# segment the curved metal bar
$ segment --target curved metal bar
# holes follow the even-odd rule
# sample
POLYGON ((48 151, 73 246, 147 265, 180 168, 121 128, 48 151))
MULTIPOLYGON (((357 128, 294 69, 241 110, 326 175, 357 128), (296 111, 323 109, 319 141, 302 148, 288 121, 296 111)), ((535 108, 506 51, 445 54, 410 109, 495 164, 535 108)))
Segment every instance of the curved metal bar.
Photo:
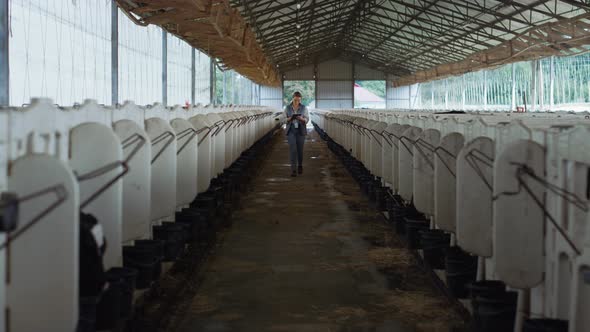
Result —
POLYGON ((177 141, 178 141, 188 136, 190 136, 189 137, 177 151, 176 155, 179 155, 193 139, 197 136, 197 131, 193 128, 191 127, 184 130, 177 134, 177 141))
POLYGON ((173 132, 169 131, 165 131, 154 139, 152 142, 152 146, 156 145, 162 141, 168 136, 168 140, 164 145, 158 152, 151 161, 151 165, 152 164, 159 159, 159 158, 163 153, 171 144, 175 139, 175 135, 173 132))
POLYGON ((17 200, 19 204, 23 202, 37 198, 54 192, 56 196, 56 200, 36 215, 22 227, 13 232, 7 233, 7 238, 4 243, 0 244, 0 251, 9 246, 13 242, 25 233, 44 218, 46 216, 57 208, 66 201, 68 197, 68 193, 63 184, 58 184, 40 190, 21 197, 17 200))

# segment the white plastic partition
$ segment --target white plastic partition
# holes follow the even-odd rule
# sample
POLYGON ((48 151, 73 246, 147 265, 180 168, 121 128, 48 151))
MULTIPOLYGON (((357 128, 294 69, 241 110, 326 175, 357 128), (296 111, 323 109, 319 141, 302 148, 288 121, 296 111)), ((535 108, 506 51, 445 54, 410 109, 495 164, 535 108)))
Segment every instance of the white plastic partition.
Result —
POLYGON ((534 287, 542 281, 544 270, 544 259, 543 242, 544 224, 538 221, 543 220, 544 212, 540 207, 546 189, 534 177, 545 175, 545 153, 542 146, 529 140, 517 140, 504 148, 497 158, 494 165, 494 204, 493 208, 494 218, 494 244, 493 252, 496 273, 501 280, 505 281, 507 285, 522 289, 534 287))
POLYGON ((372 170, 375 175, 382 178, 383 177, 382 164, 382 151, 384 147, 382 140, 383 140, 383 132, 387 126, 387 123, 383 122, 374 122, 372 128, 371 127, 372 133, 373 143, 371 147, 371 160, 372 170))
POLYGON ((177 178, 176 174, 177 172, 176 157, 177 147, 176 136, 173 128, 169 125, 169 120, 157 116, 163 116, 164 110, 155 110, 157 111, 146 112, 145 128, 150 140, 152 149, 151 166, 151 220, 157 222, 165 218, 170 218, 174 216, 177 204, 176 194, 177 178))
MULTIPOLYGON (((8 164, 8 154, 9 149, 8 145, 9 137, 9 114, 12 110, 9 108, 4 109, 0 109, 0 155, 7 156, 7 158, 5 159, 0 158, 0 191, 4 191, 7 189, 7 185, 6 181, 8 164)), ((6 308, 6 284, 0 281, 0 308, 6 308)), ((0 250, 0 275, 6 275, 6 250, 0 250)), ((6 322, 5 311, 0 310, 0 326, 5 326, 6 322)), ((0 244, 6 242, 6 236, 4 233, 0 233, 0 244)))
POLYGON ((145 206, 151 206, 151 145, 147 134, 144 129, 145 113, 143 109, 132 102, 127 102, 113 111, 112 127, 121 142, 123 153, 123 159, 127 162, 128 170, 122 180, 123 192, 122 233, 123 245, 131 245, 134 240, 151 238, 151 210, 145 206))
POLYGON ((393 142, 392 132, 393 132, 395 127, 400 125, 394 123, 390 123, 383 131, 382 144, 382 157, 381 155, 382 165, 383 183, 389 187, 393 187, 393 173, 391 170, 393 166, 393 159, 392 157, 395 146, 393 142))
POLYGON ((590 166, 590 155, 587 147, 590 128, 586 126, 577 126, 569 132, 560 135, 559 153, 557 155, 557 181, 572 195, 564 197, 554 192, 550 193, 549 200, 558 202, 559 225, 566 237, 562 236, 555 226, 549 228, 550 234, 555 234, 554 251, 552 261, 555 267, 553 273, 555 277, 553 292, 554 305, 553 310, 558 317, 569 318, 574 332, 586 331, 590 323, 587 312, 587 305, 590 300, 588 288, 590 283, 587 274, 590 260, 588 259, 590 248, 588 222, 589 218, 588 205, 588 170, 590 166), (569 238, 569 243, 565 238, 569 238))
POLYGON ((399 174, 399 166, 400 150, 405 148, 401 145, 400 140, 402 134, 411 127, 407 124, 403 125, 399 125, 394 127, 391 134, 392 146, 393 144, 392 153, 392 166, 391 170, 393 181, 393 187, 395 193, 399 193, 400 187, 399 174))
MULTIPOLYGON (((173 217, 176 209, 189 203, 199 193, 207 189, 210 180, 211 158, 199 159, 202 154, 206 156, 212 150, 201 149, 199 142, 211 142, 209 126, 195 117, 207 118, 206 112, 231 111, 237 108, 198 107, 169 109, 157 104, 146 108, 128 102, 114 110, 87 100, 80 106, 65 108, 56 107, 48 99, 34 99, 28 107, 0 110, 0 189, 16 192, 20 197, 33 196, 21 203, 18 230, 24 229, 30 221, 38 221, 0 251, 0 272, 8 277, 0 285, 0 307, 9 309, 0 311, 0 326, 6 326, 5 313, 9 315, 11 331, 74 331, 78 317, 78 264, 79 210, 91 213, 98 219, 107 242, 105 268, 122 265, 121 246, 150 236, 151 222, 173 217), (42 211, 49 213, 37 218, 42 211)), ((222 170, 256 139, 261 137, 274 127, 274 118, 267 116, 271 110, 255 108, 231 113, 222 113, 225 119, 240 119, 231 128, 234 138, 220 146, 224 161, 216 164, 222 170), (248 115, 249 122, 242 121, 248 115)), ((6 238, 1 235, 0 245, 6 245, 6 238)))
POLYGON ((198 193, 205 192, 209 187, 212 176, 211 138, 211 127, 207 120, 206 116, 204 114, 200 114, 188 119, 198 133, 196 138, 198 147, 198 178, 197 183, 198 193))
POLYGON ((454 132, 443 137, 435 151, 434 166, 434 188, 435 220, 437 226, 441 229, 452 233, 456 233, 456 209, 457 205, 456 200, 457 180, 456 182, 457 166, 457 157, 464 145, 464 135, 454 132))
POLYGON ((407 202, 411 202, 413 199, 413 173, 414 169, 413 158, 413 144, 422 132, 422 129, 417 127, 410 127, 404 131, 400 137, 399 142, 399 151, 398 149, 399 157, 398 169, 399 195, 407 202))
POLYGON ((119 180, 109 185, 110 182, 120 176, 124 170, 120 162, 124 159, 120 140, 110 127, 103 124, 90 122, 81 124, 73 128, 70 133, 70 166, 77 176, 79 183, 81 204, 90 203, 82 208, 83 212, 93 214, 101 224, 107 241, 109 245, 104 255, 104 266, 108 268, 122 265, 122 247, 117 244, 122 244, 122 185, 119 180), (95 148, 98 142, 100 149, 95 148))
POLYGON ((224 122, 221 131, 225 133, 225 149, 224 147, 225 153, 224 159, 225 161, 224 168, 229 167, 233 163, 234 159, 233 150, 234 152, 234 143, 235 139, 234 134, 234 129, 232 128, 233 120, 233 113, 220 113, 219 115, 224 122))
POLYGON ((123 189, 122 234, 123 244, 127 245, 138 239, 146 239, 150 237, 151 231, 151 218, 150 209, 145 207, 151 205, 151 145, 147 134, 137 121, 126 119, 117 120, 113 125, 113 129, 121 142, 122 146, 124 160, 128 160, 127 164, 129 169, 122 180, 123 189))
POLYGON ((78 257, 79 217, 78 210, 79 202, 77 181, 65 162, 45 154, 28 154, 14 161, 8 181, 8 189, 22 197, 35 194, 43 190, 52 190, 20 204, 19 229, 23 228, 40 216, 44 216, 37 223, 15 240, 5 249, 8 253, 9 269, 6 275, 6 284, 7 306, 11 331, 74 331, 78 318, 78 257), (48 209, 52 210, 47 214, 43 213, 48 209))
POLYGON ((177 137, 176 162, 177 169, 176 174, 176 207, 188 206, 198 194, 198 149, 197 132, 190 122, 182 118, 175 118, 170 123, 177 137))
MULTIPOLYGON (((17 229, 12 236, 26 230, 0 251, 3 255, 7 255, 4 289, 0 297, 6 296, 4 313, 8 314, 7 320, 14 331, 74 330, 77 321, 78 303, 78 215, 79 199, 78 184, 67 164, 67 143, 69 135, 63 112, 52 105, 50 100, 34 99, 29 107, 12 110, 5 118, 12 131, 6 133, 7 146, 4 162, 11 162, 5 189, 16 193, 20 198, 31 197, 21 203, 17 229), (31 228, 26 226, 35 221, 31 228), (38 318, 32 320, 31 315, 38 318)), ((2 245, 7 245, 3 236, 2 245)))
POLYGON ((482 257, 492 257, 492 196, 494 149, 494 141, 487 137, 478 137, 465 145, 457 159, 457 170, 456 223, 458 244, 465 250, 482 257))
POLYGON ((224 121, 219 114, 215 113, 208 113, 207 116, 214 129, 212 131, 211 136, 213 137, 212 150, 212 154, 214 158, 213 169, 213 173, 214 177, 215 177, 223 172, 225 165, 225 132, 223 131, 223 127, 224 121))
MULTIPOLYGON (((456 234, 458 244, 470 253, 491 258, 485 260, 485 278, 498 277, 510 286, 527 290, 521 293, 519 312, 528 312, 535 317, 543 316, 570 320, 570 331, 580 332, 589 330, 590 320, 584 311, 590 304, 590 256, 589 252, 590 238, 587 192, 590 164, 586 146, 590 140, 590 122, 585 114, 547 113, 521 114, 508 113, 434 114, 426 112, 378 111, 329 111, 315 110, 312 114, 313 122, 324 130, 339 144, 352 147, 353 156, 362 161, 368 169, 378 175, 371 159, 375 146, 366 135, 355 133, 353 123, 359 126, 370 127, 366 119, 378 119, 390 123, 385 130, 393 145, 383 144, 381 151, 383 168, 390 166, 386 156, 391 156, 391 171, 399 177, 387 177, 387 170, 382 170, 384 182, 393 181, 392 190, 399 190, 406 202, 415 199, 418 210, 428 213, 429 205, 421 203, 427 178, 433 178, 434 192, 434 219, 436 227, 456 234), (434 173, 430 175, 419 165, 421 157, 417 156, 417 140, 408 138, 407 128, 397 135, 391 123, 415 127, 425 131, 433 130, 440 131, 441 141, 433 146, 434 173), (415 169, 414 188, 409 191, 407 177, 412 162, 415 169), (414 148, 412 161, 410 155, 402 143, 414 148), (529 171, 523 179, 517 168, 529 171), (353 134, 346 137, 347 129, 353 134), (542 199, 540 205, 534 197, 542 199), (534 181, 529 174, 536 174, 534 181)), ((522 314, 518 322, 517 329, 522 325, 522 314)))
POLYGON ((423 131, 413 145, 413 166, 414 164, 413 181, 414 203, 416 208, 428 216, 434 216, 434 166, 435 148, 440 144, 440 132, 435 129, 428 129, 423 131))

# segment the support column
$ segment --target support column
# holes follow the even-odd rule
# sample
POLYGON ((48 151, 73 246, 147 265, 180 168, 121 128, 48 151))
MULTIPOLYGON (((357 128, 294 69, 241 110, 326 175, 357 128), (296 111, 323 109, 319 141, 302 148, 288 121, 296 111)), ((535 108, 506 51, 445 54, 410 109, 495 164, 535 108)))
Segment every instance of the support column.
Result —
POLYGON ((414 85, 408 85, 408 109, 412 109, 412 86, 414 85))
POLYGON ((465 104, 466 106, 466 89, 465 78, 465 74, 462 75, 461 90, 461 110, 465 110, 466 109, 465 104))
POLYGON ((484 109, 487 110, 488 110, 488 96, 489 92, 488 85, 488 71, 486 70, 484 70, 484 109))
POLYGON ((10 81, 9 76, 10 73, 9 66, 9 0, 1 0, 0 3, 0 106, 9 106, 10 101, 9 98, 10 93, 9 84, 10 81))
POLYGON ((191 48, 191 104, 194 105, 196 104, 196 91, 195 93, 196 87, 196 55, 195 48, 191 48))
POLYGON ((533 75, 531 85, 532 89, 531 94, 531 112, 535 112, 537 109, 537 97, 539 93, 538 84, 539 86, 539 77, 537 69, 538 60, 533 60, 532 62, 531 60, 532 72, 533 75))
POLYGON ((351 89, 352 87, 352 107, 354 110, 355 106, 355 99, 354 86, 356 82, 355 77, 355 63, 353 60, 352 64, 351 69, 352 67, 352 84, 353 82, 351 89))
POLYGON ((164 30, 162 30, 162 103, 165 107, 167 104, 167 32, 164 30))
POLYGON ((211 105, 215 105, 217 103, 216 99, 217 85, 216 87, 217 78, 216 67, 213 58, 210 58, 210 78, 209 76, 210 82, 210 103, 211 105))
POLYGON ((261 105, 261 86, 260 83, 257 87, 257 105, 261 105))
POLYGON ((431 109, 432 109, 436 108, 434 106, 434 83, 430 82, 429 85, 430 83, 431 93, 431 101, 430 105, 431 109))
POLYGON ((231 104, 236 104, 235 98, 236 100, 235 82, 235 73, 234 71, 230 77, 230 82, 231 100, 231 104))
POLYGON ((516 71, 514 64, 511 64, 511 111, 515 111, 516 109, 516 88, 515 73, 515 69, 516 71))
POLYGON ((119 104, 119 43, 118 6, 114 0, 111 4, 111 103, 113 106, 119 104))
POLYGON ((538 93, 539 99, 538 97, 539 103, 539 111, 543 111, 545 110, 545 106, 544 99, 545 93, 544 80, 545 80, 542 69, 542 64, 540 60, 538 60, 538 66, 537 64, 538 70, 537 74, 538 76, 538 93))
POLYGON ((227 104, 226 93, 226 85, 227 71, 224 71, 223 74, 223 82, 222 99, 222 103, 223 105, 227 104))
POLYGON ((445 109, 448 110, 448 79, 444 79, 444 85, 445 93, 444 97, 445 109))
MULTIPOLYGON (((285 90, 284 84, 285 86, 285 81, 284 76, 280 76, 282 77, 281 82, 281 108, 286 107, 284 98, 285 96, 285 90)), ((287 104, 289 101, 290 100, 287 100, 287 104)), ((288 98, 290 97, 292 96, 288 96, 288 98)))
POLYGON ((314 66, 313 70, 314 74, 314 85, 315 83, 314 91, 315 107, 318 108, 318 73, 317 62, 314 62, 314 66))
POLYGON ((549 95, 550 111, 552 111, 554 107, 554 91, 555 71, 555 56, 551 56, 550 59, 550 79, 549 90, 550 88, 549 95))

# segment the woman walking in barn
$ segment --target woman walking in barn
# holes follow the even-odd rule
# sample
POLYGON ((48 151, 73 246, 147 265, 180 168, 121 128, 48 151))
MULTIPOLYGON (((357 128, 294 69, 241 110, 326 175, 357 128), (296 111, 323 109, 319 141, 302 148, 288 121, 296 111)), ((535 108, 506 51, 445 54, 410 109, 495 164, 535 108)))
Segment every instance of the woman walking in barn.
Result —
POLYGON ((292 102, 286 106, 284 112, 287 119, 286 130, 287 140, 288 138, 290 161, 291 165, 292 177, 296 177, 297 173, 302 174, 303 170, 303 148, 306 134, 307 134, 306 126, 309 120, 309 117, 307 107, 301 103, 302 94, 297 91, 293 93, 292 102))

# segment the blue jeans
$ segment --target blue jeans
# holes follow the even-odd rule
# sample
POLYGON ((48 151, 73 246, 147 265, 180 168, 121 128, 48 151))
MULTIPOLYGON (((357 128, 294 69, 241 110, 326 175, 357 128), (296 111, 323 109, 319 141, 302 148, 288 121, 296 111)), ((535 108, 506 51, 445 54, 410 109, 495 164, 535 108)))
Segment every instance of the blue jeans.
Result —
POLYGON ((297 171, 297 165, 303 166, 303 148, 305 140, 305 136, 296 133, 295 130, 290 130, 287 136, 289 147, 289 153, 291 165, 291 171, 297 171))

